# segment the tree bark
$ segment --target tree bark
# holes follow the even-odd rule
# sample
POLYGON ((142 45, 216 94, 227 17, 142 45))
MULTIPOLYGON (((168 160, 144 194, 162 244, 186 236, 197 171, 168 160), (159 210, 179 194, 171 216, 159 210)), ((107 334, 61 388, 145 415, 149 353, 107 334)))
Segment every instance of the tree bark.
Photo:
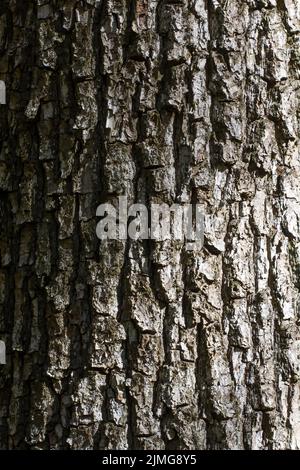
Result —
POLYGON ((2 0, 0 7, 0 79, 6 83, 6 104, 1 105, 0 190, 1 204, 0 339, 6 343, 7 365, 0 365, 0 449, 300 449, 300 355, 299 280, 300 266, 299 51, 300 13, 299 0, 2 0), (188 251, 184 242, 145 240, 99 240, 96 235, 96 207, 104 201, 116 205, 120 195, 126 195, 130 203, 201 203, 205 209, 205 240, 203 249, 188 251))

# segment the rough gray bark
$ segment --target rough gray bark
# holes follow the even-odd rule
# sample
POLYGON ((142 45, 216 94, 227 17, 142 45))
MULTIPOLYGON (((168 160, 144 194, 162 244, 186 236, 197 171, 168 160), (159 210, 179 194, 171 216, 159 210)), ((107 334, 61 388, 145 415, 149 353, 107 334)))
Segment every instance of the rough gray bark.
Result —
POLYGON ((0 339, 6 341, 7 365, 0 365, 0 440, 2 449, 138 449, 300 449, 300 380, 299 275, 300 271, 299 46, 300 19, 299 0, 51 0, 0 0, 0 77, 7 85, 7 105, 1 105, 1 143, 0 166, 1 202, 0 339), (130 202, 201 202, 205 207, 205 246, 200 252, 188 252, 182 242, 122 241, 99 242, 96 236, 96 207, 102 202, 116 203, 118 195, 128 195, 130 202))

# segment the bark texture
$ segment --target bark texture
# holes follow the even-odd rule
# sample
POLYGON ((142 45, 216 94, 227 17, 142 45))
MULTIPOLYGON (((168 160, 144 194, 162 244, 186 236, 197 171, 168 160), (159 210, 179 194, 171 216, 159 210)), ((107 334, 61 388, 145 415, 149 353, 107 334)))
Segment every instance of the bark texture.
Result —
POLYGON ((5 449, 300 449, 300 160, 299 156, 300 10, 299 0, 0 0, 0 79, 6 83, 7 105, 1 105, 0 192, 1 235, 0 244, 0 339, 6 342, 7 364, 0 366, 0 448, 5 449), (205 247, 200 251, 187 251, 184 243, 172 241, 99 241, 96 236, 96 207, 103 202, 116 203, 119 195, 127 195, 130 203, 199 202, 205 206, 205 247))

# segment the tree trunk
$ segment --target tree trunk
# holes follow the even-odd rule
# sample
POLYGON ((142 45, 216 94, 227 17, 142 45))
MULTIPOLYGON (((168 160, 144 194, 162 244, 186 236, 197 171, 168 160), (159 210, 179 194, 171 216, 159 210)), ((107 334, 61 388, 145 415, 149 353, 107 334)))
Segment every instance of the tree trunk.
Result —
POLYGON ((0 448, 11 449, 300 449, 300 280, 300 177, 298 104, 300 84, 299 49, 300 12, 297 0, 0 0, 0 79, 6 83, 6 104, 1 104, 0 193, 1 201, 0 340, 6 344, 6 365, 0 365, 0 448), (131 203, 201 203, 205 210, 204 248, 188 252, 184 242, 147 240, 98 240, 96 209, 101 202, 115 205, 124 194, 131 203))

